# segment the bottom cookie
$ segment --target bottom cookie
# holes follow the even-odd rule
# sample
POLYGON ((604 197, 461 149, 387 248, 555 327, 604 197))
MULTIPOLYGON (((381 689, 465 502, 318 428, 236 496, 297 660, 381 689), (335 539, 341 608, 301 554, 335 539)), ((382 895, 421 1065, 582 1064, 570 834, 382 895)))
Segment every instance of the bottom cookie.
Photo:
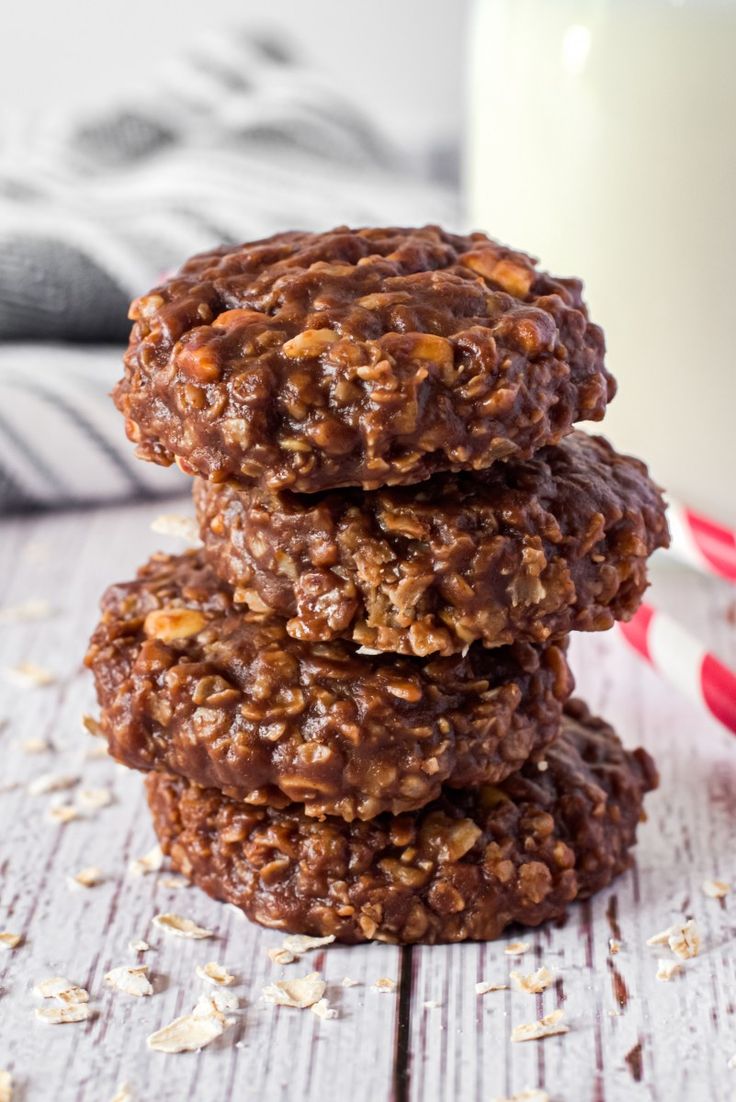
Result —
POLYGON ((334 935, 338 941, 433 942, 494 939, 513 922, 533 926, 563 914, 569 902, 599 890, 629 866, 645 793, 657 785, 656 769, 646 750, 625 751, 612 728, 576 700, 568 705, 561 735, 547 750, 545 763, 530 763, 498 785, 469 790, 444 790, 442 797, 420 811, 348 823, 337 818, 310 819, 295 804, 281 810, 248 806, 169 774, 152 774, 145 780, 156 833, 174 865, 210 895, 241 907, 251 919, 271 928, 314 935, 334 935))

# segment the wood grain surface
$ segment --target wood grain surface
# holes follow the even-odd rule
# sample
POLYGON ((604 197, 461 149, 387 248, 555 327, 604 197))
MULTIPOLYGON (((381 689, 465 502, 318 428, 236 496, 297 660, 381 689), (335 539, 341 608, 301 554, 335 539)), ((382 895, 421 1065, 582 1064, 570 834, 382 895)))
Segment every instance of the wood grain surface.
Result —
MULTIPOLYGON (((169 872, 134 878, 127 865, 154 845, 139 777, 89 752, 96 744, 80 727, 81 713, 94 711, 92 687, 80 663, 103 587, 128 577, 154 548, 177 549, 175 541, 151 533, 149 523, 160 511, 187 509, 179 502, 8 520, 0 526, 0 609, 34 599, 47 599, 54 614, 36 622, 0 622, 0 669, 30 661, 54 673, 56 680, 46 687, 19 688, 4 672, 0 676, 0 930, 22 933, 25 940, 15 951, 0 951, 0 1067, 13 1072, 16 1101, 111 1102, 123 1081, 139 1102, 241 1100, 339 1102, 454 1100, 485 1102, 531 1088, 544 1089, 552 1102, 731 1101, 736 1097, 736 1069, 727 1065, 736 1052, 736 892, 720 902, 702 894, 704 878, 736 881, 736 741, 659 679, 630 652, 617 632, 575 639, 572 659, 581 693, 617 727, 627 744, 643 743, 657 758, 663 782, 648 804, 649 821, 641 828, 637 867, 592 901, 572 907, 566 922, 492 943, 406 949, 328 947, 280 969, 266 955, 281 939, 188 887, 169 885, 169 872), (147 1034, 192 1008, 203 988, 194 967, 214 959, 236 974, 241 1006, 235 1025, 200 1054, 165 1055, 146 1048, 147 1034), (33 983, 58 974, 86 987, 97 1015, 88 1022, 51 1026, 35 1019, 33 983), (47 815, 50 804, 77 800, 78 788, 46 795, 29 795, 28 783, 46 772, 77 774, 86 786, 110 786, 115 802, 91 815, 60 826, 47 815), (260 990, 275 978, 322 971, 339 1018, 322 1022, 312 1012, 266 1005, 260 990), (703 950, 672 983, 655 979, 660 950, 645 947, 646 938, 684 915, 695 917, 702 934, 703 950), (543 996, 509 990, 477 996, 474 983, 486 979, 506 983, 512 967, 528 973, 543 963, 557 975, 543 996), (151 966, 155 995, 136 999, 105 987, 103 975, 113 967, 144 960, 151 966), (511 1043, 511 1029, 557 1007, 564 1008, 569 1034, 524 1044, 511 1043), (171 939, 150 924, 154 913, 178 911, 217 933, 213 941, 171 939), (86 866, 99 866, 106 879, 93 889, 70 887, 68 877, 86 866), (504 944, 522 937, 531 943, 523 958, 505 956, 504 944), (152 948, 139 959, 127 946, 135 938, 148 939, 152 948), (41 738, 53 746, 47 753, 28 754, 25 742, 41 738), (386 995, 371 986, 382 976, 395 980, 396 990, 386 995), (608 951, 611 936, 622 941, 618 955, 608 951), (343 988, 345 975, 359 982, 343 988)), ((736 666, 736 592, 725 585, 658 560, 651 599, 683 620, 727 661, 736 666)))

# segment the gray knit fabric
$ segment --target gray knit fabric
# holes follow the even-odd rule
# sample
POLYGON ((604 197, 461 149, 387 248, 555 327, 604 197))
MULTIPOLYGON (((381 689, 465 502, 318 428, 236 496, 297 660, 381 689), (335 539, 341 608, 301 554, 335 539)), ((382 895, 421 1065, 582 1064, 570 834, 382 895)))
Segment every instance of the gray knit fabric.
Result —
POLYGON ((166 68, 148 98, 116 106, 94 118, 44 121, 0 129, 0 512, 24 507, 75 504, 173 492, 176 477, 136 461, 107 393, 120 372, 120 353, 128 332, 127 304, 187 257, 216 243, 249 240, 288 228, 324 229, 336 224, 456 222, 454 194, 406 175, 399 157, 386 146, 344 96, 268 42, 236 33, 207 37, 194 54, 166 68))

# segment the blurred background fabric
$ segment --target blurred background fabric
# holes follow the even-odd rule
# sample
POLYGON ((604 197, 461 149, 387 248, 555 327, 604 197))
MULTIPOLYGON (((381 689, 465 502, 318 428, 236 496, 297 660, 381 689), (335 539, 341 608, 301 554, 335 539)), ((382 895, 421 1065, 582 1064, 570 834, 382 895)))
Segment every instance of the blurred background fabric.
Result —
POLYGON ((4 113, 0 122, 0 511, 74 504, 174 492, 175 475, 136 461, 107 393, 120 373, 120 356, 128 332, 127 309, 130 299, 147 290, 190 255, 218 243, 256 239, 287 228, 324 229, 338 224, 458 222, 459 204, 451 167, 437 180, 418 170, 416 150, 409 154, 372 122, 349 95, 321 70, 300 61, 276 37, 234 30, 197 36, 196 46, 150 75, 149 87, 93 112, 4 113))

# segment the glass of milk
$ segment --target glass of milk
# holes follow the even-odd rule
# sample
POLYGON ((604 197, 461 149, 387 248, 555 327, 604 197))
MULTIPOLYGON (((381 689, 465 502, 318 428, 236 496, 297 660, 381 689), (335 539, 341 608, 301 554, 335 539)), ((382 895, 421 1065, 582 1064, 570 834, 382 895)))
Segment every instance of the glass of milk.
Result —
POLYGON ((533 252, 552 272, 583 276, 592 318, 604 326, 609 365, 621 385, 603 428, 619 448, 645 456, 655 477, 688 504, 726 523, 736 524, 736 0, 476 0, 471 25, 470 127, 466 163, 470 218, 474 225, 515 246, 533 252))

